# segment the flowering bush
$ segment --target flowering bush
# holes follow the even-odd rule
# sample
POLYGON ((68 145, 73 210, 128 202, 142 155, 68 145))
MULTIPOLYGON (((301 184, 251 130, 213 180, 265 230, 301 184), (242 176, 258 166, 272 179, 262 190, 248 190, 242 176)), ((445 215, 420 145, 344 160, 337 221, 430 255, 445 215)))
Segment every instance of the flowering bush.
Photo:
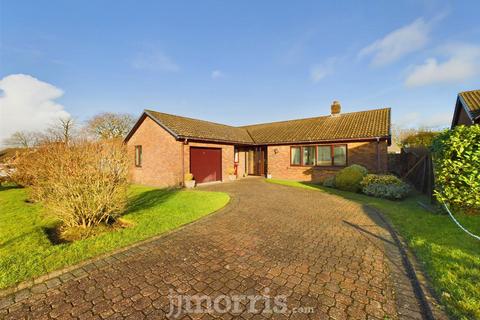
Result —
POLYGON ((360 184, 362 188, 362 192, 367 195, 381 198, 394 199, 401 199, 405 198, 408 194, 410 190, 409 186, 401 180, 395 176, 391 175, 385 175, 367 174, 363 179, 360 184))

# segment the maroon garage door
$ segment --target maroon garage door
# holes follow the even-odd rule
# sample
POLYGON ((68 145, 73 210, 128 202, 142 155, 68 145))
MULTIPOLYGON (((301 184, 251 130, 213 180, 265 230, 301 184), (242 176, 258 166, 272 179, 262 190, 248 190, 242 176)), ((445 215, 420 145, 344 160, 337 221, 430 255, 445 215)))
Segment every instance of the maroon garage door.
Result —
POLYGON ((193 175, 197 183, 207 182, 214 181, 222 181, 222 162, 221 164, 222 156, 221 149, 213 148, 206 148, 190 147, 190 171, 193 175))

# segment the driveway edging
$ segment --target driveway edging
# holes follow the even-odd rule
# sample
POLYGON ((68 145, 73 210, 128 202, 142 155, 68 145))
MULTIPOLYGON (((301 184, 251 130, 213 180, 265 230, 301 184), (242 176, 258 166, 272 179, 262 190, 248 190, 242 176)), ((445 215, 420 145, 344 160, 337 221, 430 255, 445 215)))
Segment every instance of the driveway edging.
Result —
POLYGON ((441 319, 449 319, 432 288, 427 277, 415 256, 408 246, 405 240, 396 230, 387 218, 383 214, 381 211, 370 205, 364 204, 367 207, 377 214, 377 215, 387 227, 399 249, 402 258, 402 262, 408 274, 410 280, 414 289, 415 294, 422 310, 422 316, 426 319, 430 320, 441 319))
POLYGON ((200 218, 182 225, 177 228, 173 229, 152 237, 145 239, 115 250, 99 255, 80 262, 71 266, 67 266, 32 279, 26 280, 14 285, 0 290, 0 310, 7 308, 11 305, 26 299, 30 297, 33 293, 41 293, 58 286, 68 281, 80 279, 88 275, 89 271, 100 270, 114 260, 121 261, 134 253, 143 251, 140 247, 166 237, 180 231, 189 226, 209 218, 224 211, 229 208, 238 204, 238 199, 227 193, 230 199, 223 207, 200 218))

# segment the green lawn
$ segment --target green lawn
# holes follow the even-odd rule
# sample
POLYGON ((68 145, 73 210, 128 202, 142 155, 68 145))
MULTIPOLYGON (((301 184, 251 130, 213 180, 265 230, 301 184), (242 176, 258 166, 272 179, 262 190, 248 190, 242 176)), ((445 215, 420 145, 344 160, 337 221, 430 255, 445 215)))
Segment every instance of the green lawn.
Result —
MULTIPOLYGON (((383 213, 403 236, 423 266, 442 302, 451 316, 461 319, 480 319, 480 242, 464 233, 445 215, 434 214, 424 209, 419 205, 418 200, 428 204, 428 199, 420 195, 412 196, 403 201, 393 201, 347 192, 306 183, 280 180, 266 180, 272 183, 317 190, 333 194, 375 207, 383 213)), ((458 220, 468 229, 476 234, 480 234, 480 216, 472 216, 458 215, 458 220)))
POLYGON ((25 202, 27 190, 18 188, 0 187, 0 288, 7 287, 24 280, 29 279, 66 266, 74 264, 91 257, 113 250, 173 229, 220 209, 228 203, 229 198, 228 194, 217 192, 170 190, 139 186, 132 186, 129 193, 130 205, 122 218, 132 223, 131 227, 105 233, 69 244, 52 245, 45 234, 44 229, 55 225, 59 221, 47 216, 40 204, 30 204, 25 202))

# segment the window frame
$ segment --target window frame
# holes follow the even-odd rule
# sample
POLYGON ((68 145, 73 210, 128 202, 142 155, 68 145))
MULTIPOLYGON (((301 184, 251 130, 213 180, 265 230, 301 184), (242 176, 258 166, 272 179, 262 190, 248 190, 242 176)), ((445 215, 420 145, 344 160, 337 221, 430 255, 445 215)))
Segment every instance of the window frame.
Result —
POLYGON ((302 153, 302 147, 300 146, 290 146, 290 165, 292 166, 301 167, 303 162, 302 163, 303 158, 302 153), (300 150, 300 159, 299 164, 294 164, 292 161, 292 153, 293 155, 292 149, 294 148, 299 148, 300 150))
POLYGON ((323 168, 336 167, 336 168, 348 166, 348 143, 336 143, 332 144, 326 144, 304 145, 290 145, 290 167, 316 167, 323 168), (318 157, 318 146, 330 146, 330 164, 326 165, 320 165, 317 163, 318 157), (345 165, 334 165, 334 148, 337 146, 345 146, 345 165), (315 163, 312 165, 304 165, 303 157, 304 153, 304 147, 315 147, 315 163), (300 148, 300 164, 296 164, 292 163, 292 148, 300 148))
POLYGON ((135 167, 139 168, 142 167, 143 157, 143 150, 142 145, 135 145, 135 157, 134 161, 135 163, 135 167), (137 157, 138 154, 138 158, 137 157), (138 153, 137 152, 138 150, 138 153))
POLYGON ((301 146, 301 165, 305 167, 311 167, 316 166, 318 146, 314 145, 304 145, 306 146, 301 146), (304 154, 305 147, 306 148, 313 148, 314 155, 313 156, 313 164, 305 164, 304 159, 305 152, 304 154))
POLYGON ((348 144, 333 144, 331 149, 332 165, 334 167, 344 167, 348 166, 348 144), (345 164, 343 165, 335 165, 335 153, 334 151, 336 146, 344 146, 345 148, 345 164))

